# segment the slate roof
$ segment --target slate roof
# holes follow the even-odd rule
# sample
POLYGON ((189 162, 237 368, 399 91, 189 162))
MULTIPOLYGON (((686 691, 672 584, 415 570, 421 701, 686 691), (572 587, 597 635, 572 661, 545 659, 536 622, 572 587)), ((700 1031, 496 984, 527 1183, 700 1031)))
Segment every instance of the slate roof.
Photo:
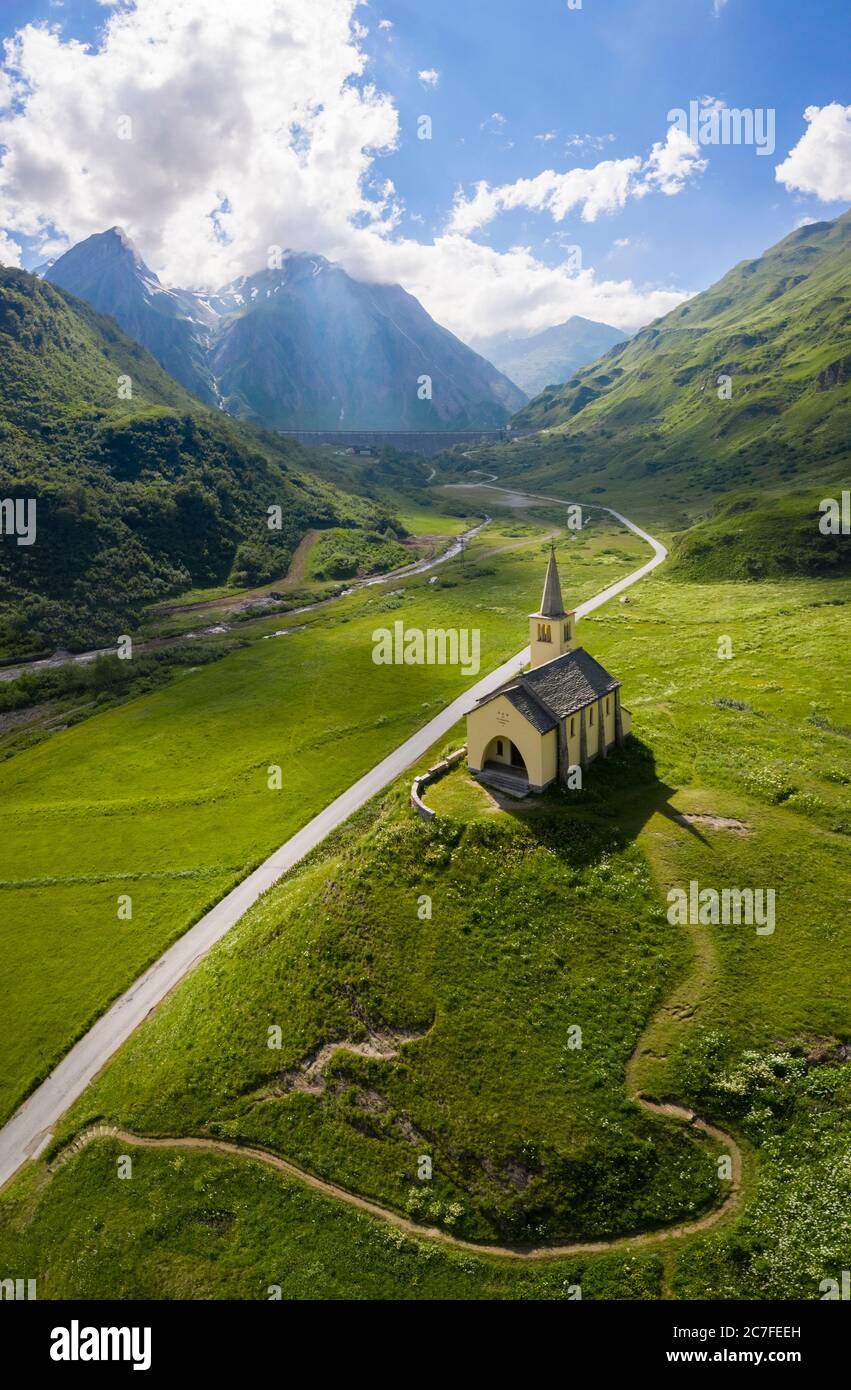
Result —
POLYGON ((555 659, 525 673, 520 678, 523 685, 533 696, 558 718, 564 718, 590 702, 615 690, 621 683, 582 648, 577 648, 555 659))
POLYGON ((502 692, 508 700, 529 723, 541 734, 557 728, 558 722, 551 712, 542 706, 532 693, 519 685, 502 692))
POLYGON ((593 701, 615 690, 621 683, 582 648, 577 648, 541 666, 520 675, 515 684, 500 688, 477 702, 478 709, 502 694, 538 732, 545 733, 558 726, 558 721, 593 701))

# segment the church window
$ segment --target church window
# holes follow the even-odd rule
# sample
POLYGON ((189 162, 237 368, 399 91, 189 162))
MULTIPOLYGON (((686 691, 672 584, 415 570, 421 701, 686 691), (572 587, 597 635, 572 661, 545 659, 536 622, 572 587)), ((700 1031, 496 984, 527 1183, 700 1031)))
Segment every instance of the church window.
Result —
POLYGON ((570 625, 569 621, 564 624, 564 640, 566 641, 570 640, 570 625))
POLYGON ((593 728, 594 720, 594 711, 593 706, 589 706, 589 725, 593 728))
POLYGON ((606 697, 605 706, 605 710, 607 716, 609 713, 609 697, 606 697))
POLYGON ((551 642, 551 629, 550 624, 538 623, 538 641, 543 642, 551 642))
POLYGON ((570 723, 570 736, 573 737, 575 729, 575 719, 571 716, 570 723))
POLYGON ((497 741, 497 752, 498 756, 503 756, 504 751, 503 744, 503 740, 499 739, 497 741))

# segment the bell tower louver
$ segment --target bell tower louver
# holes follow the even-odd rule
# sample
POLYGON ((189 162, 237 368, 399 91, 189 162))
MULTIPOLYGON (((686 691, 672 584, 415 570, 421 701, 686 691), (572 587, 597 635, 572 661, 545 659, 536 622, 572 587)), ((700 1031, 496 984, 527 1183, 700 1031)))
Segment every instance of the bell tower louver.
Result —
POLYGON ((530 630, 531 666, 535 668, 562 655, 575 647, 575 611, 565 609, 563 601, 554 548, 551 544, 540 610, 529 616, 530 630))

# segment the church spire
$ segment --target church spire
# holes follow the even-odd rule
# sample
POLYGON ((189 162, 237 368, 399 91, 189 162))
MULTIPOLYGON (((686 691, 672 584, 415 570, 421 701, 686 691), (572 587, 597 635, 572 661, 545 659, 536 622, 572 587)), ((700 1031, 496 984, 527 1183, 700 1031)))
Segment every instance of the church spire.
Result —
POLYGON ((575 645, 575 613, 566 611, 563 602, 554 546, 551 545, 540 611, 530 615, 530 655, 533 668, 550 661, 573 649, 575 645))
POLYGON ((544 617, 557 618, 563 618, 566 611, 563 604, 559 577, 556 562, 554 544, 551 543, 549 558, 544 587, 540 610, 540 615, 544 617))

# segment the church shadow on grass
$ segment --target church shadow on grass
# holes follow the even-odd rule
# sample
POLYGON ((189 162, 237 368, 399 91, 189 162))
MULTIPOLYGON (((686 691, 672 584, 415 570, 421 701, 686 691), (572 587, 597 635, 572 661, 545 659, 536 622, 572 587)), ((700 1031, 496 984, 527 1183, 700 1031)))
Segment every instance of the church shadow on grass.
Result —
POLYGON ((583 789, 571 789, 561 783, 553 784, 543 793, 515 802, 506 797, 499 798, 503 811, 521 822, 538 842, 577 868, 593 864, 605 854, 619 851, 634 841, 653 815, 659 814, 681 829, 685 830, 711 850, 711 842, 673 807, 670 800, 677 790, 657 778, 653 753, 649 746, 631 734, 622 748, 592 762, 583 772, 583 789))

